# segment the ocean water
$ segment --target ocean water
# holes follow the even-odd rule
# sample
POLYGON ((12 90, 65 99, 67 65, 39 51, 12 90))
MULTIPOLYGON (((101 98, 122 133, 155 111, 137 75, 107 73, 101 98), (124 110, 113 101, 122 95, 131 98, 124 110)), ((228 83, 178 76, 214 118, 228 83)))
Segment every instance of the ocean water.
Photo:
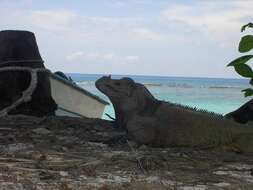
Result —
MULTIPOLYGON (((233 79, 211 78, 203 78, 181 77, 148 76, 137 76, 133 75, 129 76, 125 75, 112 75, 112 78, 118 79, 122 77, 130 77, 136 81, 144 84, 151 92, 157 99, 171 102, 198 108, 221 114, 225 114, 234 110, 249 100, 250 98, 245 98, 241 90, 249 87, 249 81, 245 79, 233 79)), ((103 75, 96 74, 68 74, 79 86, 87 90, 96 95, 109 102, 109 100, 106 96, 96 89, 95 85, 95 81, 103 75)), ((114 117, 114 110, 112 104, 108 105, 110 106, 106 106, 103 117, 105 119, 110 119, 104 114, 106 113, 114 117)))

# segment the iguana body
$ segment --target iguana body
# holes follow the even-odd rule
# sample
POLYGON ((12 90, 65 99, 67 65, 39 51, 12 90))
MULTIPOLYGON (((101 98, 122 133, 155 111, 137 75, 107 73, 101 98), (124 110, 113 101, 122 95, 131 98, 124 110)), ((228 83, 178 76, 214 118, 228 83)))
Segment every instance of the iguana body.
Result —
POLYGON ((203 148, 219 147, 223 146, 232 147, 244 152, 253 152, 253 128, 252 124, 244 125, 235 122, 220 115, 167 102, 156 100, 143 84, 135 83, 131 78, 123 78, 119 80, 112 79, 109 77, 101 77, 96 83, 97 88, 102 92, 109 97, 115 109, 117 125, 127 130, 130 138, 139 143, 144 144, 150 144, 156 146, 175 146, 203 148))

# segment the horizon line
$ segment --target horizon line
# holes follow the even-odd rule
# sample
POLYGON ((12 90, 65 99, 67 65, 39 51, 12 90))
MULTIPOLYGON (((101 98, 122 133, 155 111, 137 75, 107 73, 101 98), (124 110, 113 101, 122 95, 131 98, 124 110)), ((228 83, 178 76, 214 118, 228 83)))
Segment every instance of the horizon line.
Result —
MULTIPOLYGON (((244 80, 251 80, 247 78, 234 78, 218 77, 211 77, 195 76, 176 76, 160 75, 154 75, 150 74, 152 75, 140 74, 111 74, 109 75, 120 76, 143 76, 160 77, 170 77, 187 78, 199 78, 216 79, 227 79, 244 80)), ((108 75, 110 74, 96 73, 85 73, 69 72, 65 72, 63 73, 70 74, 76 74, 93 75, 108 75)))

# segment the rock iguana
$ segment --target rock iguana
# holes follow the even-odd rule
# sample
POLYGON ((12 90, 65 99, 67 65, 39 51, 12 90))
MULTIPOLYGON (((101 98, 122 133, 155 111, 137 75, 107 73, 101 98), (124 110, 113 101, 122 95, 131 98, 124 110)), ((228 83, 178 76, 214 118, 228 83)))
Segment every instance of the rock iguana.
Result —
POLYGON ((115 120, 117 125, 127 130, 129 138, 139 143, 162 147, 190 147, 204 149, 204 148, 225 147, 230 147, 242 152, 253 152, 253 128, 252 124, 241 124, 237 123, 232 120, 217 114, 168 102, 158 100, 149 92, 145 86, 139 83, 135 83, 131 78, 111 79, 111 77, 104 76, 96 81, 96 87, 103 93, 108 96, 114 106, 116 119, 115 120))

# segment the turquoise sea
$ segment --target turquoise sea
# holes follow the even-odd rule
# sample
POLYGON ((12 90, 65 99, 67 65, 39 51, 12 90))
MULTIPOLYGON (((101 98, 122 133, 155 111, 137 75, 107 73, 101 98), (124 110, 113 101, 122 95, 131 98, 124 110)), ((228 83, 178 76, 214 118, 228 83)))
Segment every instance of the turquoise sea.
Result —
MULTIPOLYGON (((244 103, 250 99, 243 96, 242 90, 249 87, 248 80, 242 79, 233 79, 211 78, 176 77, 152 76, 137 76, 133 75, 129 76, 125 75, 112 75, 112 79, 113 78, 117 79, 123 77, 131 77, 136 81, 145 84, 147 88, 151 91, 154 96, 158 99, 195 107, 222 114, 225 114, 236 109, 244 103)), ((97 90, 95 86, 95 81, 103 75, 97 74, 68 74, 79 86, 91 92, 108 101, 109 101, 107 97, 97 90)), ((106 107, 105 112, 114 117, 114 111, 112 105, 106 107)), ((104 114, 103 118, 108 120, 108 117, 104 114)))

